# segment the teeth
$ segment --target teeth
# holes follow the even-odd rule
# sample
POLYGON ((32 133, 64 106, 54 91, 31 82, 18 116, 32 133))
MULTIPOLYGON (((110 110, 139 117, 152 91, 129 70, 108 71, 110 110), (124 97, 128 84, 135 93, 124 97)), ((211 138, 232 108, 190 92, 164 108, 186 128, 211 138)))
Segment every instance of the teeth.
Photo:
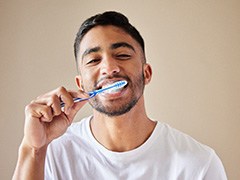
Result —
POLYGON ((101 89, 102 89, 109 88, 107 87, 114 85, 112 84, 105 84, 107 85, 103 85, 101 89))
POLYGON ((123 88, 113 88, 108 90, 104 91, 107 93, 113 93, 121 91, 123 88))
MULTIPOLYGON (((113 88, 111 88, 105 91, 105 93, 113 93, 121 91, 124 87, 118 87, 120 88, 115 87, 113 88)), ((106 88, 112 85, 113 84, 107 84, 103 86, 102 85, 102 89, 106 88)))
POLYGON ((108 87, 112 85, 113 84, 109 84, 102 86, 101 90, 102 89, 107 88, 108 87))

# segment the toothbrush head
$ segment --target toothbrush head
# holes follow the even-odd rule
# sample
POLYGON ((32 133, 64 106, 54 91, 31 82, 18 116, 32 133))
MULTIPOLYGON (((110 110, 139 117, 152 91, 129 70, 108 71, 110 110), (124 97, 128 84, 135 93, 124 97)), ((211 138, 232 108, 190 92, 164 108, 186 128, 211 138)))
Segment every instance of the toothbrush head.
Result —
POLYGON ((118 81, 108 86, 101 89, 90 92, 89 91, 89 95, 94 94, 98 94, 110 89, 115 90, 122 88, 127 85, 128 82, 125 80, 120 80, 122 81, 118 81))
POLYGON ((110 86, 112 86, 112 88, 117 89, 121 88, 127 85, 127 81, 125 80, 121 80, 123 81, 118 81, 114 83, 110 86))

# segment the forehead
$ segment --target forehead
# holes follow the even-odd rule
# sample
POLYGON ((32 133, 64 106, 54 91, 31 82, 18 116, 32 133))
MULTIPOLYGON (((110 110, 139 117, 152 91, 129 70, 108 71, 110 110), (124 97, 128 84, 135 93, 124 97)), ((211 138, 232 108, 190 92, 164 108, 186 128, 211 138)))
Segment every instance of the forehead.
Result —
POLYGON ((79 49, 78 57, 80 57, 86 49, 97 47, 106 48, 110 46, 112 44, 119 42, 125 42, 132 45, 133 47, 137 49, 137 48, 141 49, 141 48, 137 41, 130 36, 130 35, 120 28, 119 28, 115 26, 110 25, 106 26, 97 26, 88 31, 84 37, 83 38, 80 44, 79 49))

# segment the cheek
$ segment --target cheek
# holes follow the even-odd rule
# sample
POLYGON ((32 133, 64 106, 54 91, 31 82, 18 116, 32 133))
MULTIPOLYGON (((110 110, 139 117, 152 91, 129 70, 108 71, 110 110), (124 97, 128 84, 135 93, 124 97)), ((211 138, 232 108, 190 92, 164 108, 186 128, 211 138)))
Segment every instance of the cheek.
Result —
POLYGON ((142 64, 135 64, 135 65, 130 68, 129 67, 128 73, 133 77, 140 76, 138 75, 143 74, 143 68, 142 64))
POLYGON ((93 91, 91 90, 95 89, 96 81, 97 83, 97 73, 93 70, 83 70, 85 71, 81 71, 81 74, 83 86, 84 91, 93 91))
POLYGON ((144 80, 144 76, 142 67, 140 68, 140 67, 133 70, 128 73, 128 76, 132 82, 134 87, 136 88, 138 86, 142 85, 142 84, 144 80))

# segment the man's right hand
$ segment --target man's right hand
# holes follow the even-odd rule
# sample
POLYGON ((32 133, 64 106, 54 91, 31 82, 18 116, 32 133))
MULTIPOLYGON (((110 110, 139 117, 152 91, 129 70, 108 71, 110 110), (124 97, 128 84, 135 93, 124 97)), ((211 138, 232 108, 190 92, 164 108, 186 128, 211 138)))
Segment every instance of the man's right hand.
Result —
POLYGON ((50 92, 40 96, 35 100, 33 100, 30 104, 26 106, 25 111, 25 119, 24 136, 22 146, 27 146, 32 149, 37 150, 49 144, 53 139, 57 138, 62 135, 67 129, 72 122, 76 114, 86 102, 86 101, 76 103, 72 102, 74 97, 87 97, 86 93, 79 91, 76 92, 72 91, 67 91, 64 87, 60 87, 50 92), (60 103, 62 100, 65 104, 64 109, 61 109, 60 103))
POLYGON ((76 97, 84 98, 88 97, 85 92, 79 91, 67 91, 65 88, 61 87, 50 92, 38 97, 37 99, 32 101, 25 109, 25 118, 24 137, 20 147, 19 148, 19 155, 17 165, 12 180, 33 180, 44 180, 44 166, 47 148, 48 144, 53 140, 58 137, 64 134, 67 129, 72 122, 76 114, 87 101, 84 101, 76 103, 73 102, 73 98, 76 97), (60 105, 61 101, 65 103, 64 109, 62 109, 60 105))

